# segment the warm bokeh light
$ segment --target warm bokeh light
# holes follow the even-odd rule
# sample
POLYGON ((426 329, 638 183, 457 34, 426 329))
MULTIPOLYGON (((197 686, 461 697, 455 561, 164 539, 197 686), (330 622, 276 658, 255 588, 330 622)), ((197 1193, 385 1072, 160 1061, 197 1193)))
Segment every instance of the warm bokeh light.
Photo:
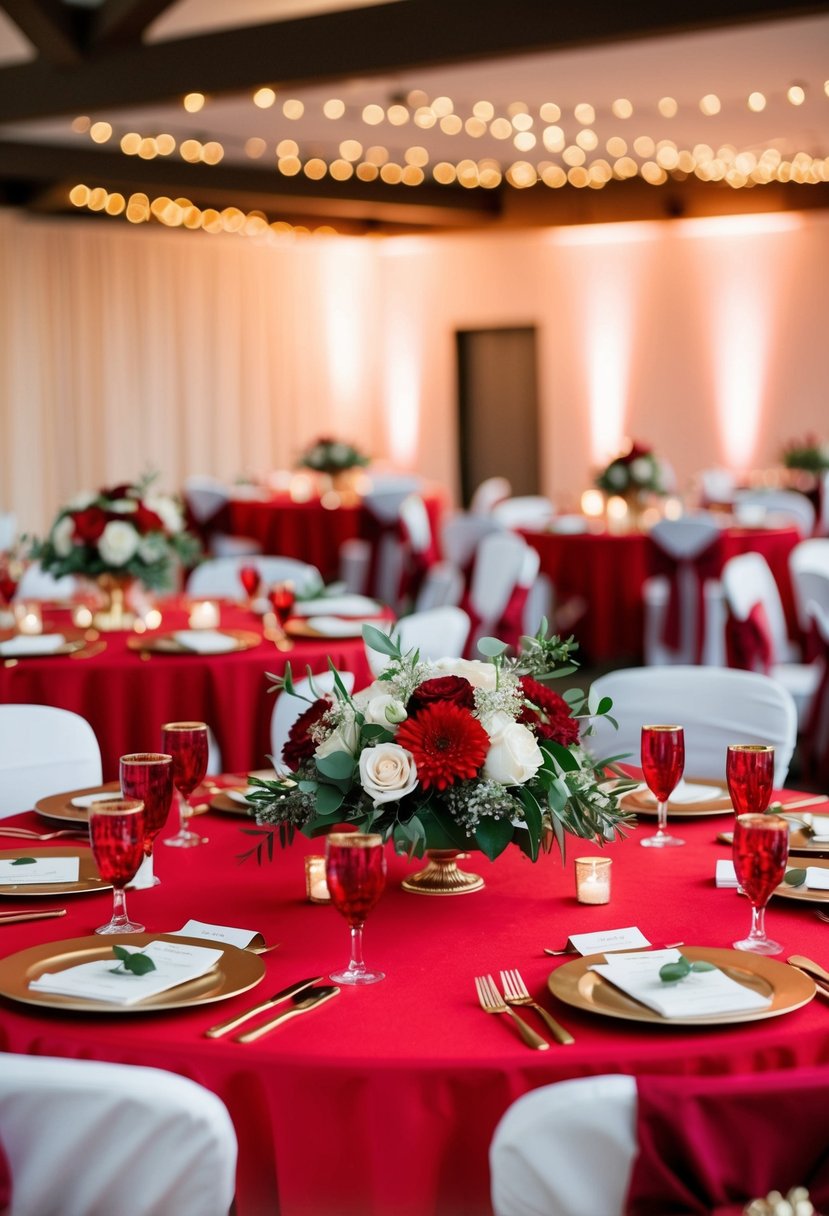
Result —
POLYGON ((793 106, 799 106, 803 104, 805 100, 805 90, 799 85, 792 85, 787 91, 787 99, 793 106))
POLYGON ((620 98, 613 101, 611 108, 613 115, 620 119, 626 119, 631 117, 633 113, 633 105, 627 98, 620 98))
POLYGON ((657 108, 661 116, 667 118, 675 117, 679 108, 676 99, 670 96, 664 96, 657 102, 657 108))
POLYGON ((580 501, 581 510, 584 515, 591 518, 596 518, 601 517, 604 513, 604 495, 599 489, 588 489, 582 493, 580 501))
POLYGON ((196 92, 186 94, 183 100, 184 109, 189 113, 197 113, 204 107, 206 98, 204 94, 196 92))
POLYGON ((108 122, 100 121, 92 124, 89 130, 90 138, 97 143, 105 143, 112 137, 112 125, 108 122))
POLYGON ((755 91, 750 94, 747 101, 748 107, 752 112, 760 112, 764 110, 766 106, 766 99, 763 93, 755 91))
POLYGON ((340 99, 333 98, 327 100, 323 106, 323 113, 325 117, 331 120, 336 120, 344 116, 345 110, 345 103, 340 99))

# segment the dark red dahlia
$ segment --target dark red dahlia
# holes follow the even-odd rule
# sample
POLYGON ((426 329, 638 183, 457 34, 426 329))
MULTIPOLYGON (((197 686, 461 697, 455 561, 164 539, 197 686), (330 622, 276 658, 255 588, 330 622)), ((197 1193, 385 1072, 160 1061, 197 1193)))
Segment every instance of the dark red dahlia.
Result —
POLYGON ((426 705, 401 725, 394 741, 413 754, 421 787, 425 790, 432 788, 443 790, 458 781, 476 777, 486 758, 489 747, 489 737, 480 723, 468 709, 454 703, 437 701, 426 705))
POLYGON ((579 742, 579 722, 573 717, 567 702, 557 693, 529 677, 522 677, 520 682, 523 693, 535 708, 525 705, 518 720, 522 723, 529 726, 539 738, 552 740, 566 747, 579 742))
POLYGON ((107 522, 107 515, 100 507, 91 506, 73 514, 74 534, 77 539, 86 544, 94 544, 101 537, 107 522))
POLYGON ((462 677, 450 676, 432 678, 421 683, 414 691, 408 702, 407 710, 412 715, 427 705, 438 702, 456 704, 468 709, 474 709, 474 689, 470 682, 462 677))
POLYGON ((295 720, 289 732, 288 738, 282 749, 282 759, 285 765, 295 771, 302 763, 312 758, 317 744, 310 734, 310 729, 330 708, 330 702, 324 698, 319 698, 295 720))

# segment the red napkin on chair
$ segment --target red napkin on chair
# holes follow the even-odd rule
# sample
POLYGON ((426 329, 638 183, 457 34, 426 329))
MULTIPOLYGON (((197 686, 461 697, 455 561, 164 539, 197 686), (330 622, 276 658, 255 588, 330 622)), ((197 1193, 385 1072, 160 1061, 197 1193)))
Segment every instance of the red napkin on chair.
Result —
POLYGON ((730 667, 759 672, 768 675, 773 661, 773 647, 770 627, 764 605, 758 601, 752 608, 747 618, 740 620, 729 612, 725 628, 725 638, 727 663, 730 667))
POLYGON ((637 1148, 625 1209, 626 1216, 719 1216, 740 1212, 745 1204, 774 1190, 786 1194, 794 1185, 807 1187, 816 1212, 829 1213, 829 1120, 827 1114, 829 1067, 740 1076, 704 1077, 638 1077, 637 1148))

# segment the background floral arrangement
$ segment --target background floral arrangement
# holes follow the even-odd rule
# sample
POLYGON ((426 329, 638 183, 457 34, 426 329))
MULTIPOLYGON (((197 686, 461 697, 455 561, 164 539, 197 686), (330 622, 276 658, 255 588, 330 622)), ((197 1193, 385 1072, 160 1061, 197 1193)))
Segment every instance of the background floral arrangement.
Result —
POLYGON ((306 468, 319 472, 330 474, 344 471, 352 468, 366 466, 369 462, 369 457, 352 445, 327 437, 322 437, 302 453, 298 462, 299 467, 306 468))
POLYGON ((200 557, 201 547, 197 538, 185 530, 182 508, 173 497, 149 492, 153 477, 148 477, 135 484, 125 483, 91 492, 80 493, 59 512, 45 540, 34 543, 32 554, 54 576, 77 575, 94 579, 106 574, 137 579, 151 589, 172 589, 176 564, 191 565, 200 557))
POLYGON ((596 486, 609 494, 623 495, 635 491, 641 491, 659 494, 665 493, 660 465, 651 448, 634 443, 628 452, 613 459, 596 478, 596 486))
POLYGON ((821 443, 815 435, 810 434, 799 440, 790 441, 782 451, 782 462, 786 468, 801 470, 813 473, 819 473, 829 468, 829 442, 821 443))
MULTIPOLYGON (((483 638, 478 647, 489 661, 450 659, 423 661, 416 650, 403 655, 394 639, 369 625, 362 630, 367 644, 388 657, 388 666, 369 688, 350 696, 335 672, 335 692, 312 700, 291 730, 282 758, 294 776, 274 781, 253 780, 249 798, 258 824, 275 826, 255 848, 260 858, 264 844, 272 856, 274 835, 287 844, 297 829, 312 837, 344 822, 393 840, 398 852, 419 856, 429 849, 478 849, 493 860, 513 841, 533 860, 556 841, 563 855, 567 833, 601 843, 614 839, 625 819, 616 793, 604 787, 606 761, 594 761, 581 746, 579 715, 586 698, 577 688, 560 695, 543 683, 576 670, 570 658, 576 643, 546 636, 546 621, 534 638, 524 637, 518 656, 508 659, 503 642, 483 638)), ((289 666, 283 678, 271 677, 275 689, 294 690, 289 666)), ((607 714, 612 704, 608 698, 587 707, 591 715, 607 714)))

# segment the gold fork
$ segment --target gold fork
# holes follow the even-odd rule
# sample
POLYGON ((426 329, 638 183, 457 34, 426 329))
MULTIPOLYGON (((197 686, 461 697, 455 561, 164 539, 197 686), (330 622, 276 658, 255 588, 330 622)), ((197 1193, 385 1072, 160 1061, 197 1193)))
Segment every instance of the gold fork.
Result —
POLYGON ((88 832, 82 828, 74 829, 67 829, 43 833, 28 829, 11 827, 9 828, 0 828, 0 835, 23 839, 42 840, 46 841, 63 837, 74 837, 78 839, 88 838, 88 832))
POLYGON ((829 916, 828 914, 818 909, 815 913, 817 917, 821 920, 825 922, 829 922, 829 916))
POLYGON ((558 1043, 565 1045, 573 1044, 575 1040, 571 1034, 531 997, 524 981, 520 974, 516 969, 500 972, 501 981, 507 1003, 511 1005, 527 1006, 535 1009, 542 1018, 558 1043))
POLYGON ((483 1010, 488 1013, 506 1013, 513 1019, 522 1038, 527 1045, 538 1050, 548 1050, 550 1045, 528 1026, 503 1000, 492 977, 488 976, 475 977, 475 984, 479 1002, 483 1010))

